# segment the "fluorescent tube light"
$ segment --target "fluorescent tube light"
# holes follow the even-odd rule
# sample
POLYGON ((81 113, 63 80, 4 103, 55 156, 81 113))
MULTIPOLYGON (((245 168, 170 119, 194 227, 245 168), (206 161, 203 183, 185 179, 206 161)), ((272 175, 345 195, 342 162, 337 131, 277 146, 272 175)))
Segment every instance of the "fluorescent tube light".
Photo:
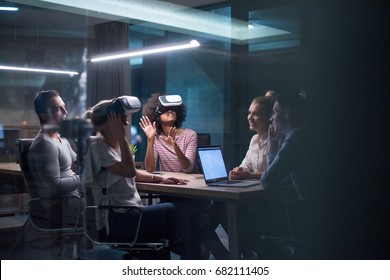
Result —
POLYGON ((0 7, 0 11, 18 11, 19 9, 20 8, 14 7, 0 7))
POLYGON ((80 73, 73 71, 67 71, 48 69, 31 68, 25 67, 18 67, 10 66, 0 65, 0 70, 16 71, 33 72, 49 73, 60 74, 66 74, 72 76, 77 75, 80 73))
POLYGON ((96 57, 91 59, 91 62, 98 62, 102 61, 118 59, 132 57, 147 55, 172 51, 198 47, 200 46, 199 42, 195 40, 193 40, 188 43, 176 45, 158 47, 154 48, 137 50, 129 52, 116 54, 101 56, 96 57))

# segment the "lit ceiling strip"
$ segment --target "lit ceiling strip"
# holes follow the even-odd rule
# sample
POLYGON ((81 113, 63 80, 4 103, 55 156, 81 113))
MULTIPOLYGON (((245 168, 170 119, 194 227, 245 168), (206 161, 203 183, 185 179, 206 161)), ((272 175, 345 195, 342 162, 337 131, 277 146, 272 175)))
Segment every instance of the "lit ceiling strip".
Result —
MULTIPOLYGON (((68 8, 70 12, 78 12, 84 15, 87 10, 89 16, 104 17, 114 16, 118 20, 141 20, 146 22, 208 34, 221 38, 230 39, 240 42, 244 42, 247 40, 279 35, 285 35, 291 33, 287 31, 262 25, 255 25, 252 29, 248 29, 248 22, 236 19, 206 11, 191 8, 163 1, 151 0, 90 0, 86 1, 74 0, 37 0, 34 5, 38 5, 44 7, 45 3, 60 5, 61 10, 68 8)), ((29 0, 15 0, 18 2, 30 4, 29 0)), ((49 8, 57 8, 53 5, 49 8)))
POLYGON ((76 75, 80 74, 79 73, 74 71, 67 71, 48 69, 33 68, 25 67, 18 67, 10 66, 0 65, 0 70, 16 71, 33 72, 47 73, 62 74, 66 74, 71 76, 76 75))
POLYGON ((199 47, 200 45, 198 41, 194 40, 193 40, 188 43, 168 46, 164 46, 153 48, 141 49, 141 50, 115 54, 96 57, 91 59, 91 62, 97 62, 118 59, 132 57, 147 55, 172 51, 192 48, 199 47))
POLYGON ((2 7, 4 6, 0 7, 0 11, 9 11, 14 12, 12 11, 16 11, 20 10, 16 7, 2 7))

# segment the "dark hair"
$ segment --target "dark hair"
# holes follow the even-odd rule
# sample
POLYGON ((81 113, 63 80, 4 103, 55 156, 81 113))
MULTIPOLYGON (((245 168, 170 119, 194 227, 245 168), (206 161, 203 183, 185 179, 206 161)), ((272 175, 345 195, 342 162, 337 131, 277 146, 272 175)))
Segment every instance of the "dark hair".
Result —
POLYGON ((50 99, 54 97, 58 97, 59 95, 59 93, 55 90, 45 90, 47 91, 42 91, 37 93, 34 99, 34 106, 36 114, 39 116, 48 112, 47 104, 50 99))
POLYGON ((261 114, 262 114, 268 119, 270 119, 272 115, 273 111, 274 99, 273 97, 263 96, 257 96, 259 97, 255 97, 252 102, 257 104, 261 106, 261 114))
POLYGON ((298 94, 278 94, 275 98, 275 102, 278 102, 281 107, 284 108, 288 108, 290 112, 290 118, 291 122, 295 125, 303 125, 305 121, 306 115, 306 99, 302 96, 298 94))
MULTIPOLYGON (((150 119, 152 123, 156 121, 156 125, 157 133, 159 135, 163 133, 160 120, 160 113, 157 112, 156 109, 159 104, 159 96, 165 95, 169 94, 152 93, 147 102, 143 105, 142 115, 146 116, 150 119)), ((186 118, 186 109, 183 103, 181 105, 176 107, 172 107, 172 109, 176 112, 177 118, 175 124, 176 127, 179 128, 181 127, 186 118)))

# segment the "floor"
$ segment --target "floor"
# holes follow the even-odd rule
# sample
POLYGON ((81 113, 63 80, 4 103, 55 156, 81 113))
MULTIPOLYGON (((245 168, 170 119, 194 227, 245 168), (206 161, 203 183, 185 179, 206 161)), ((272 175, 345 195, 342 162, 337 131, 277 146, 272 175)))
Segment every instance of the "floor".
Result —
MULTIPOLYGON (((11 228, 4 228, 0 229, 0 259, 19 260, 24 260, 29 259, 33 260, 72 259, 73 257, 73 246, 71 241, 48 234, 43 234, 32 227, 27 219, 23 227, 11 228)), ((111 249, 109 246, 101 245, 93 245, 93 248, 84 249, 87 245, 79 244, 79 259, 96 260, 113 260, 117 259, 121 260, 125 252, 111 249)), ((217 233, 225 247, 228 247, 228 242, 226 233, 221 227, 217 228, 217 233)), ((180 256, 173 253, 171 253, 171 259, 180 259, 180 256)), ((210 253, 209 259, 214 259, 213 255, 210 253)), ((21 217, 21 219, 25 219, 28 217, 21 217)))

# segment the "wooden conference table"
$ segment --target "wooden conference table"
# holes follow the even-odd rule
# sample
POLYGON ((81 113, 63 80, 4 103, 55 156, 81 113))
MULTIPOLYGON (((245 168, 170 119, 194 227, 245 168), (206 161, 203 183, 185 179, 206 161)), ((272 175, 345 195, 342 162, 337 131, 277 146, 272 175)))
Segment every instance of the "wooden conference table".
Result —
POLYGON ((18 164, 14 162, 6 162, 4 163, 0 163, 0 175, 20 176, 22 176, 22 174, 20 168, 18 164))
MULTIPOLYGON (((144 193, 169 195, 174 196, 201 199, 207 199, 221 201, 226 203, 228 226, 229 253, 231 259, 240 259, 240 254, 238 238, 238 204, 252 197, 261 196, 263 189, 260 185, 245 188, 223 187, 207 187, 204 181, 202 174, 187 174, 179 173, 163 172, 160 176, 167 177, 175 177, 183 179, 187 181, 187 185, 164 185, 164 184, 137 182, 137 190, 144 193)), ((0 163, 0 174, 15 176, 22 176, 19 165, 15 163, 0 163)))
POLYGON ((137 183, 137 189, 141 192, 155 194, 161 194, 182 197, 202 199, 206 199, 222 201, 226 204, 228 224, 228 229, 229 251, 230 259, 240 259, 240 254, 238 238, 238 208, 239 203, 251 198, 261 195, 263 188, 261 185, 257 185, 250 187, 243 188, 227 187, 207 187, 202 174, 187 174, 179 173, 163 172, 160 176, 167 177, 176 177, 187 181, 187 185, 168 185, 138 182, 137 183))

